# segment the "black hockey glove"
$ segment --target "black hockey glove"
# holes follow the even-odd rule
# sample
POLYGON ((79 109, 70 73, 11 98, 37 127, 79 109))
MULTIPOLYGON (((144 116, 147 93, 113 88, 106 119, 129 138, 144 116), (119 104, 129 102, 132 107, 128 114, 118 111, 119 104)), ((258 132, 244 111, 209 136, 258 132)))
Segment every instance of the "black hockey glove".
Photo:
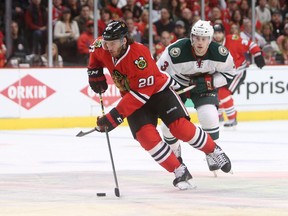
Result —
POLYGON ((91 87, 94 92, 99 94, 100 93, 104 93, 107 89, 108 87, 105 76, 103 73, 103 68, 100 68, 96 69, 88 69, 88 75, 89 79, 88 79, 90 87, 91 87))
POLYGON ((254 58, 255 64, 256 64, 258 68, 262 69, 263 66, 265 66, 265 61, 263 56, 262 53, 257 54, 259 53, 257 53, 254 58))
POLYGON ((206 74, 205 76, 196 77, 192 82, 192 84, 197 85, 190 91, 193 93, 205 93, 203 92, 214 90, 213 83, 213 77, 210 75, 206 74))
POLYGON ((101 117, 98 117, 97 120, 96 124, 97 124, 96 130, 99 132, 105 132, 105 129, 106 127, 108 132, 112 130, 117 127, 117 126, 123 122, 123 118, 116 109, 117 108, 113 108, 109 113, 101 117))

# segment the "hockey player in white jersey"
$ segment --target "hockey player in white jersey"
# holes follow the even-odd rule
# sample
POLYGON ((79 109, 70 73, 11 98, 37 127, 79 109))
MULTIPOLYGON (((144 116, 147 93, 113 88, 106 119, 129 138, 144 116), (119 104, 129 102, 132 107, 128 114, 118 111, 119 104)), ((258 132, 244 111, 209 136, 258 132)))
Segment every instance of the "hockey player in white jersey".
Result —
MULTIPOLYGON (((167 47, 157 62, 158 67, 162 70, 170 74, 173 79, 177 81, 179 85, 177 90, 182 89, 188 86, 195 85, 195 88, 184 94, 180 95, 184 103, 189 97, 194 104, 198 117, 200 123, 204 131, 205 131, 217 142, 219 135, 218 101, 217 88, 227 85, 227 80, 232 79, 236 72, 232 56, 225 47, 212 41, 214 30, 209 21, 198 20, 194 25, 191 30, 190 38, 181 39, 172 44, 167 47)), ((226 155, 219 146, 213 153, 206 155, 207 164, 211 172, 220 169, 227 161, 226 155)), ((165 141, 169 143, 174 152, 179 158, 181 160, 181 153, 180 142, 173 136, 165 125, 162 125, 162 130, 165 141)))

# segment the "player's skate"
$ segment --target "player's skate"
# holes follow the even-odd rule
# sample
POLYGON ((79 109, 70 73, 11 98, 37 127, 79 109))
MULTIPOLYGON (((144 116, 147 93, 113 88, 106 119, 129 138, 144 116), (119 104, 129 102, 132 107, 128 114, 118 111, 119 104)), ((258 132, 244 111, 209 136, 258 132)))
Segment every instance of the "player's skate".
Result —
POLYGON ((181 190, 194 189, 197 187, 193 184, 192 180, 192 176, 189 172, 187 168, 184 164, 182 164, 176 169, 175 169, 174 173, 176 178, 174 179, 173 184, 174 186, 179 188, 181 190))
POLYGON ((224 123, 224 127, 228 127, 226 128, 230 127, 228 128, 235 127, 238 123, 236 118, 234 119, 228 120, 228 121, 224 123))
POLYGON ((219 122, 220 124, 224 123, 224 118, 223 114, 221 114, 217 117, 219 117, 219 122))
POLYGON ((212 154, 207 154, 206 157, 207 164, 210 171, 212 171, 215 177, 217 177, 217 170, 221 169, 220 168, 218 164, 213 158, 211 155, 212 154))
MULTIPOLYGON (((220 169, 224 172, 227 173, 231 171, 231 163, 229 158, 228 157, 221 148, 217 145, 216 146, 213 152, 207 155, 210 160, 212 158, 217 165, 218 165, 218 169, 220 169)), ((212 160, 207 161, 210 170, 212 169, 213 171, 214 167, 216 170, 216 165, 213 164, 213 167, 212 164, 212 160), (209 162, 211 162, 211 169, 210 169, 209 162)), ((206 158, 207 160, 207 157, 206 158)))

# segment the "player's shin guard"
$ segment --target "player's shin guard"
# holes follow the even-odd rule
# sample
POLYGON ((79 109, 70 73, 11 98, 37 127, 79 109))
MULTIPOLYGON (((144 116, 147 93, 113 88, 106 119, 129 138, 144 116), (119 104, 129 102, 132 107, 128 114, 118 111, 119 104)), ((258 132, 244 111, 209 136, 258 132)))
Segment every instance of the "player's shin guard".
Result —
POLYGON ((214 151, 215 147, 215 143, 209 134, 208 134, 201 128, 196 126, 185 118, 184 117, 178 119, 170 124, 169 127, 172 134, 177 138, 185 142, 187 142, 193 147, 202 151, 207 154, 208 154, 214 151))
POLYGON ((163 136, 164 142, 168 144, 174 153, 181 163, 182 163, 181 153, 181 149, 180 142, 177 138, 172 135, 168 127, 162 122, 161 127, 162 132, 163 136))
POLYGON ((201 126, 204 131, 210 135, 212 139, 213 139, 216 143, 219 138, 219 121, 217 108, 215 105, 211 104, 206 104, 199 106, 197 109, 198 118, 201 126))
POLYGON ((169 172, 172 172, 181 165, 177 158, 169 146, 169 145, 162 141, 160 136, 158 132, 155 127, 151 124, 147 125, 144 125, 136 134, 136 138, 141 145, 145 150, 149 152, 153 159, 169 172))

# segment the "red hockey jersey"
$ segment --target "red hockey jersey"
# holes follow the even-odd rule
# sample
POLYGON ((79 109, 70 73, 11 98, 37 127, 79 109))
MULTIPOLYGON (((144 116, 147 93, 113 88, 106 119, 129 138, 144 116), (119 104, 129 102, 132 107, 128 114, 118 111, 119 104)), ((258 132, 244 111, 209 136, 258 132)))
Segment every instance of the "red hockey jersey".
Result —
POLYGON ((134 42, 133 44, 129 45, 124 55, 118 59, 114 59, 107 50, 103 49, 101 41, 103 39, 99 38, 90 46, 90 57, 88 66, 88 70, 106 67, 109 71, 114 82, 121 92, 122 98, 116 107, 119 113, 125 117, 127 117, 146 103, 152 95, 163 90, 172 84, 173 81, 169 75, 159 70, 147 47, 139 43, 134 42), (124 85, 119 88, 119 81, 117 84, 114 80, 119 80, 119 76, 121 78, 120 83, 124 85))
POLYGON ((227 35, 223 45, 227 48, 233 57, 236 68, 236 69, 240 67, 240 66, 244 64, 246 65, 245 53, 248 52, 254 55, 257 53, 261 52, 261 50, 259 46, 257 44, 250 40, 248 41, 244 39, 242 39, 239 35, 233 34, 229 34, 231 35, 227 35))

